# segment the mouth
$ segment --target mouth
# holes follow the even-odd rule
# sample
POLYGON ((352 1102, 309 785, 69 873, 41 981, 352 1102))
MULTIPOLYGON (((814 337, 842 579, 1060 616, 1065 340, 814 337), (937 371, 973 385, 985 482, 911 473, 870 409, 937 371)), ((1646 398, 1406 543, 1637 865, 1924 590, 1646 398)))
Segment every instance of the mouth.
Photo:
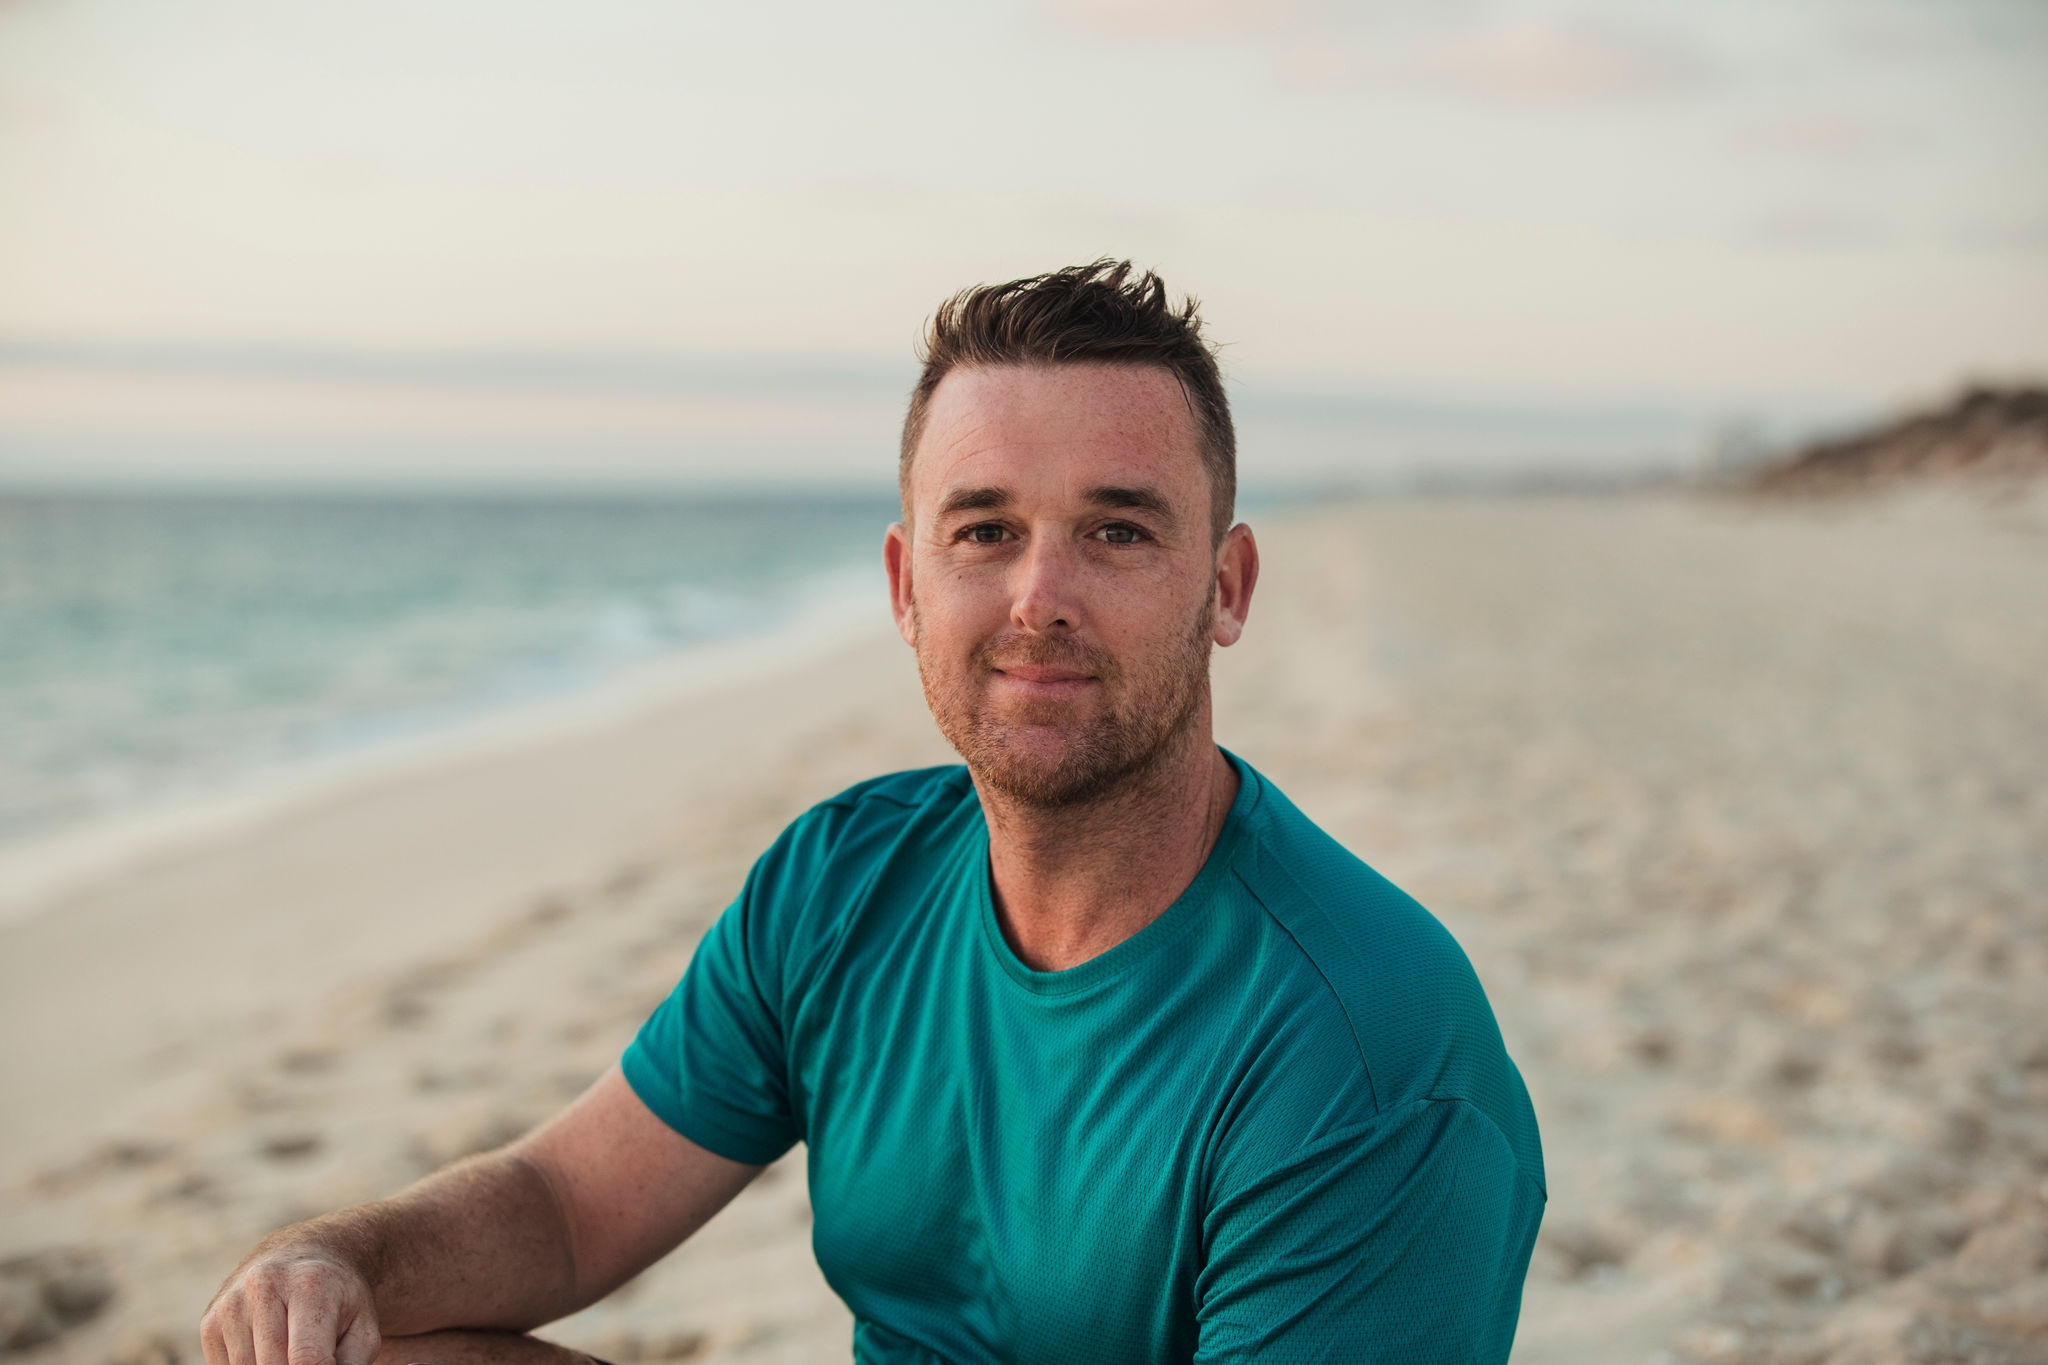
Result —
POLYGON ((1023 696, 1037 698, 1061 698, 1074 696, 1098 684, 1100 678, 1077 670, 1047 665, 1017 663, 993 668, 992 672, 1008 690, 1023 696))

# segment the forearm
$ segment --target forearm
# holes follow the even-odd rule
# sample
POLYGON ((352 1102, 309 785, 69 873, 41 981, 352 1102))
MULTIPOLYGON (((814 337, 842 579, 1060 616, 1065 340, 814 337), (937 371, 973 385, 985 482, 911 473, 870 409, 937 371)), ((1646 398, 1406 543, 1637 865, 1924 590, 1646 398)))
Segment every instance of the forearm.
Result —
POLYGON ((381 1331, 391 1337, 460 1327, 526 1330, 583 1306, 570 1223, 549 1180, 535 1162, 505 1150, 477 1157, 430 1176, 391 1198, 343 1210, 280 1230, 255 1249, 248 1261, 278 1254, 328 1256, 354 1268, 370 1285, 381 1331))

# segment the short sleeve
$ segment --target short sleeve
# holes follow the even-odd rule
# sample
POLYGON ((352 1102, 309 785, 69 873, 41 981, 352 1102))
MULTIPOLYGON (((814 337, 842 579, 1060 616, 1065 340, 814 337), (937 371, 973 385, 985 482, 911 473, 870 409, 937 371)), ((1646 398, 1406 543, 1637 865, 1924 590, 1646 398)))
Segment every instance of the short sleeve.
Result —
POLYGON ((677 1132, 718 1155, 749 1164, 768 1164, 783 1154, 803 1136, 792 1110, 780 1002, 780 952, 776 898, 788 879, 786 865, 794 842, 787 833, 755 866, 740 897, 724 911, 700 943, 680 983, 647 1020, 621 1058, 625 1078, 649 1109, 677 1132))
POLYGON ((1216 1191, 1205 1221, 1205 1264, 1197 1282, 1198 1361, 1290 1365, 1344 1361, 1495 1365, 1508 1359, 1529 1255, 1544 1203, 1541 1189, 1520 1170, 1505 1139, 1482 1112, 1462 1100, 1425 1100, 1396 1108, 1322 1138, 1236 1187, 1216 1191))

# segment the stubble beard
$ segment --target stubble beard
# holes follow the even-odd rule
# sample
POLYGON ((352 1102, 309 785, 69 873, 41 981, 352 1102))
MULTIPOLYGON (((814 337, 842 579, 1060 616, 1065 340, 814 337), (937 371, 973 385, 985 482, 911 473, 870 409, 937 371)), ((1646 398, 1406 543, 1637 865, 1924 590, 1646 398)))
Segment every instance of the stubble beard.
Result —
POLYGON ((930 710, 945 737, 962 756, 979 785, 1020 804, 1042 810, 1092 805, 1136 784, 1184 742, 1210 695, 1209 661, 1215 604, 1213 594, 1169 657, 1135 675, 1105 653, 1069 639, 1007 631, 984 642, 973 654, 966 678, 944 673, 921 642, 917 652, 920 678, 930 710), (1099 716, 1076 724, 1064 720, 1064 703, 1048 702, 1026 707, 1020 716, 1000 720, 978 683, 998 661, 1077 670, 1098 677, 1111 703, 1099 716))

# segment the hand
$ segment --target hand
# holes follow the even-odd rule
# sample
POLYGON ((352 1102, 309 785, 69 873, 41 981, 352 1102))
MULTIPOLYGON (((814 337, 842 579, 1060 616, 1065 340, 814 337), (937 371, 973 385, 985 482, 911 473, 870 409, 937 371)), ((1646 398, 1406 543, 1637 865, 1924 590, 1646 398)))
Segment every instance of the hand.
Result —
POLYGON ((208 1365, 371 1365, 382 1345, 370 1287, 361 1273, 328 1250, 303 1244, 260 1251, 229 1277, 210 1305, 201 1323, 201 1343, 208 1365))

